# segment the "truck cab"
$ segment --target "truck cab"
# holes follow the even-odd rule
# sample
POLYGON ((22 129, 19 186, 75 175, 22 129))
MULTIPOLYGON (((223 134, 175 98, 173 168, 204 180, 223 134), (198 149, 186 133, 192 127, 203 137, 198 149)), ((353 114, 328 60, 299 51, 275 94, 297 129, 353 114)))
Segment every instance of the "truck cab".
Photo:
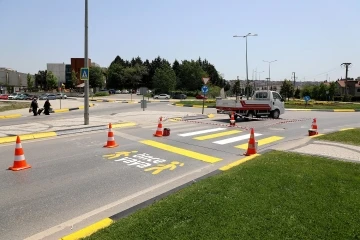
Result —
POLYGON ((255 91, 251 99, 247 100, 216 100, 216 107, 218 112, 228 114, 235 113, 235 117, 242 117, 247 119, 251 119, 255 117, 262 117, 264 116, 273 118, 278 119, 281 114, 285 113, 284 100, 280 94, 274 91, 264 90, 255 91))

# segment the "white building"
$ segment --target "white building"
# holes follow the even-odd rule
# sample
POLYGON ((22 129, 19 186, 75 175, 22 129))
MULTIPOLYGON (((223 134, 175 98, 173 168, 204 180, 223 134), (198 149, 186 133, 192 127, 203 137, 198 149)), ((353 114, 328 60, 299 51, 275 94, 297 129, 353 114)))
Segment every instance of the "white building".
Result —
POLYGON ((64 63, 47 63, 47 69, 48 73, 50 70, 56 77, 58 81, 58 83, 64 83, 65 85, 66 79, 66 75, 65 68, 66 64, 64 63))
POLYGON ((93 67, 100 67, 100 65, 94 62, 92 62, 91 65, 93 67))

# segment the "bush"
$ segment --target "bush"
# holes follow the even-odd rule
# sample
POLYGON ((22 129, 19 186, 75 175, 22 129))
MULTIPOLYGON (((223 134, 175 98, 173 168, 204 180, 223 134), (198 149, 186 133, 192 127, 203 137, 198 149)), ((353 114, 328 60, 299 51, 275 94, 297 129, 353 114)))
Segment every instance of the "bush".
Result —
POLYGON ((350 95, 344 95, 342 99, 343 102, 350 102, 351 101, 353 97, 350 95))
POLYGON ((97 92, 93 95, 96 97, 105 96, 109 96, 109 93, 104 91, 100 92, 97 92))

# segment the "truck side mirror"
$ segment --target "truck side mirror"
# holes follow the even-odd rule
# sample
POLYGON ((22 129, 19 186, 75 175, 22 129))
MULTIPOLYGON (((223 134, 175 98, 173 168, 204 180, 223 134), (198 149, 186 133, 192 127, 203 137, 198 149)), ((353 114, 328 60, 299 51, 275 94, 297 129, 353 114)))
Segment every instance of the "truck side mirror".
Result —
POLYGON ((284 102, 284 99, 282 98, 279 100, 282 102, 284 102))

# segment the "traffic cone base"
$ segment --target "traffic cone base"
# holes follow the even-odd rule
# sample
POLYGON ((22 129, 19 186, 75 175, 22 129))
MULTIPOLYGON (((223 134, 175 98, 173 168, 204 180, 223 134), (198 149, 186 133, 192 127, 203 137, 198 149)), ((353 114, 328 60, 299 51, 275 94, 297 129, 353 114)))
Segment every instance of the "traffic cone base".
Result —
POLYGON ((104 147, 109 148, 113 148, 119 146, 116 142, 114 137, 114 133, 112 131, 112 125, 110 122, 109 124, 108 139, 106 145, 104 145, 104 147))
POLYGON ((16 143, 14 161, 13 166, 8 168, 9 170, 16 171, 27 169, 32 167, 26 162, 23 149, 21 143, 20 137, 18 136, 17 135, 16 143))

